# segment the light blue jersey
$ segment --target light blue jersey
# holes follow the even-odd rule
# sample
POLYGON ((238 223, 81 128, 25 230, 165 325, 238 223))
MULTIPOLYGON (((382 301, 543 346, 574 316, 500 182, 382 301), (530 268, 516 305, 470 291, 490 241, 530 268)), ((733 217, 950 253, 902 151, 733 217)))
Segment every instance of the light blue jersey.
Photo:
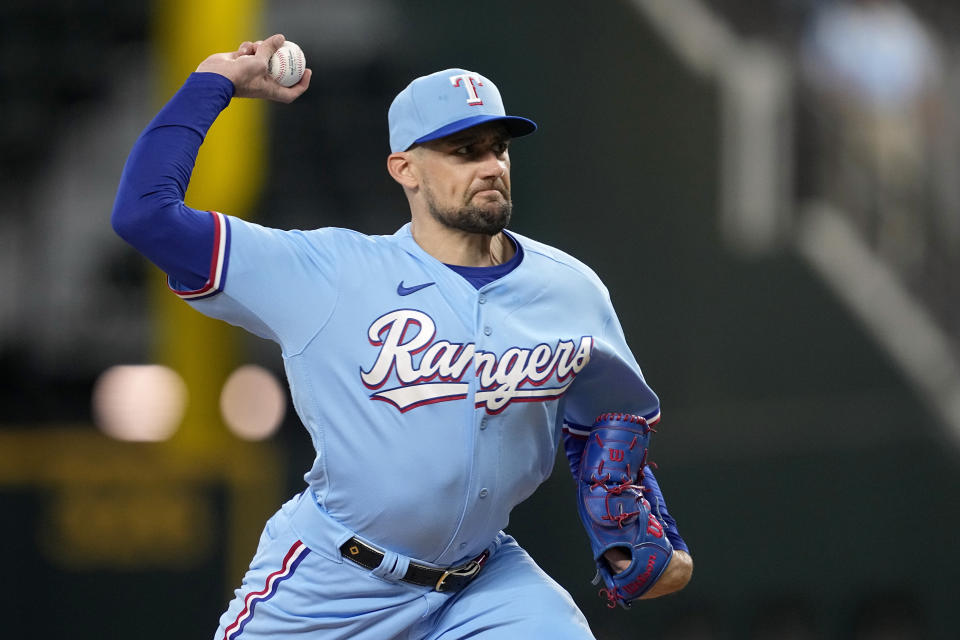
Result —
POLYGON ((659 415, 659 405, 628 348, 605 287, 590 269, 561 251, 512 233, 524 251, 522 263, 507 275, 479 289, 420 248, 407 225, 391 236, 368 236, 348 230, 279 231, 215 213, 219 247, 207 289, 181 294, 199 311, 240 326, 280 344, 295 407, 317 450, 316 460, 305 478, 329 515, 370 542, 428 563, 448 566, 483 551, 506 525, 511 509, 527 497, 551 474, 563 422, 588 426, 603 411, 616 410, 644 415, 653 423, 659 415))

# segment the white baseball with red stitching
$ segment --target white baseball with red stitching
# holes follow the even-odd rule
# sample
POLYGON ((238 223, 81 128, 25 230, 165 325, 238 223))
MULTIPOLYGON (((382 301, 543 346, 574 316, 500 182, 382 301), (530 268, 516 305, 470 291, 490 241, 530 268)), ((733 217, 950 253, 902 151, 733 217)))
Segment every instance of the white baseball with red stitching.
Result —
POLYGON ((288 40, 273 54, 268 63, 268 74, 281 85, 285 87, 291 87, 299 82, 305 72, 305 57, 300 47, 295 43, 288 40))

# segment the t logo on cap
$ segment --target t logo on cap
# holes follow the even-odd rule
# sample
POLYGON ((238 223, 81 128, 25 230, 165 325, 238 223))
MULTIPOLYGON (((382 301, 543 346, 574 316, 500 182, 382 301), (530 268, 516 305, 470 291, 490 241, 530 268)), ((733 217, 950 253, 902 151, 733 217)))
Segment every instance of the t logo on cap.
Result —
POLYGON ((483 101, 478 94, 475 86, 484 86, 478 76, 471 74, 461 74, 459 75, 450 76, 451 83, 454 87, 465 86, 468 96, 467 105, 482 105, 483 101))

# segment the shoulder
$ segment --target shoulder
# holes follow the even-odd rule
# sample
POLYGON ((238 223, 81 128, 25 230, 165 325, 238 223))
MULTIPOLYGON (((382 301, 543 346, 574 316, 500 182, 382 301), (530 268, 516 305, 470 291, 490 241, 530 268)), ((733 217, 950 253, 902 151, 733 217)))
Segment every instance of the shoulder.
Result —
POLYGON ((556 270, 561 275, 582 286, 590 288, 608 297, 608 290, 597 274, 583 262, 562 250, 514 232, 510 230, 510 234, 522 245, 526 259, 537 262, 538 269, 545 270, 556 270))
POLYGON ((313 229, 295 229, 285 230, 262 225, 230 216, 225 216, 229 219, 231 235, 244 237, 248 242, 285 245, 290 249, 311 252, 320 252, 330 254, 388 250, 394 244, 392 236, 368 235, 354 230, 337 227, 324 227, 313 229))
POLYGON ((292 232, 301 238, 313 248, 328 254, 355 261, 393 261, 407 257, 399 234, 385 235, 369 235, 355 230, 337 227, 326 227, 305 231, 296 230, 292 232))
POLYGON ((331 244, 346 247, 356 247, 360 248, 374 246, 380 236, 371 236, 349 229, 337 227, 324 227, 308 230, 295 229, 288 232, 295 236, 300 237, 305 241, 312 244, 331 244))

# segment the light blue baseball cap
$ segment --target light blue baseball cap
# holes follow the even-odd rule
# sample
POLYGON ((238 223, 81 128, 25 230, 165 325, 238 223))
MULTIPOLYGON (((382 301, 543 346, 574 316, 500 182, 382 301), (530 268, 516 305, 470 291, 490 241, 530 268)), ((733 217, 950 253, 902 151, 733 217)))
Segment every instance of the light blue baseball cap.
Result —
POLYGON ((389 109, 388 116, 391 152, 406 151, 414 144, 440 138, 482 123, 492 121, 503 121, 512 137, 517 137, 533 133, 538 126, 532 121, 522 117, 506 115, 500 93, 493 82, 478 73, 457 68, 451 68, 415 79, 395 97, 389 109))

